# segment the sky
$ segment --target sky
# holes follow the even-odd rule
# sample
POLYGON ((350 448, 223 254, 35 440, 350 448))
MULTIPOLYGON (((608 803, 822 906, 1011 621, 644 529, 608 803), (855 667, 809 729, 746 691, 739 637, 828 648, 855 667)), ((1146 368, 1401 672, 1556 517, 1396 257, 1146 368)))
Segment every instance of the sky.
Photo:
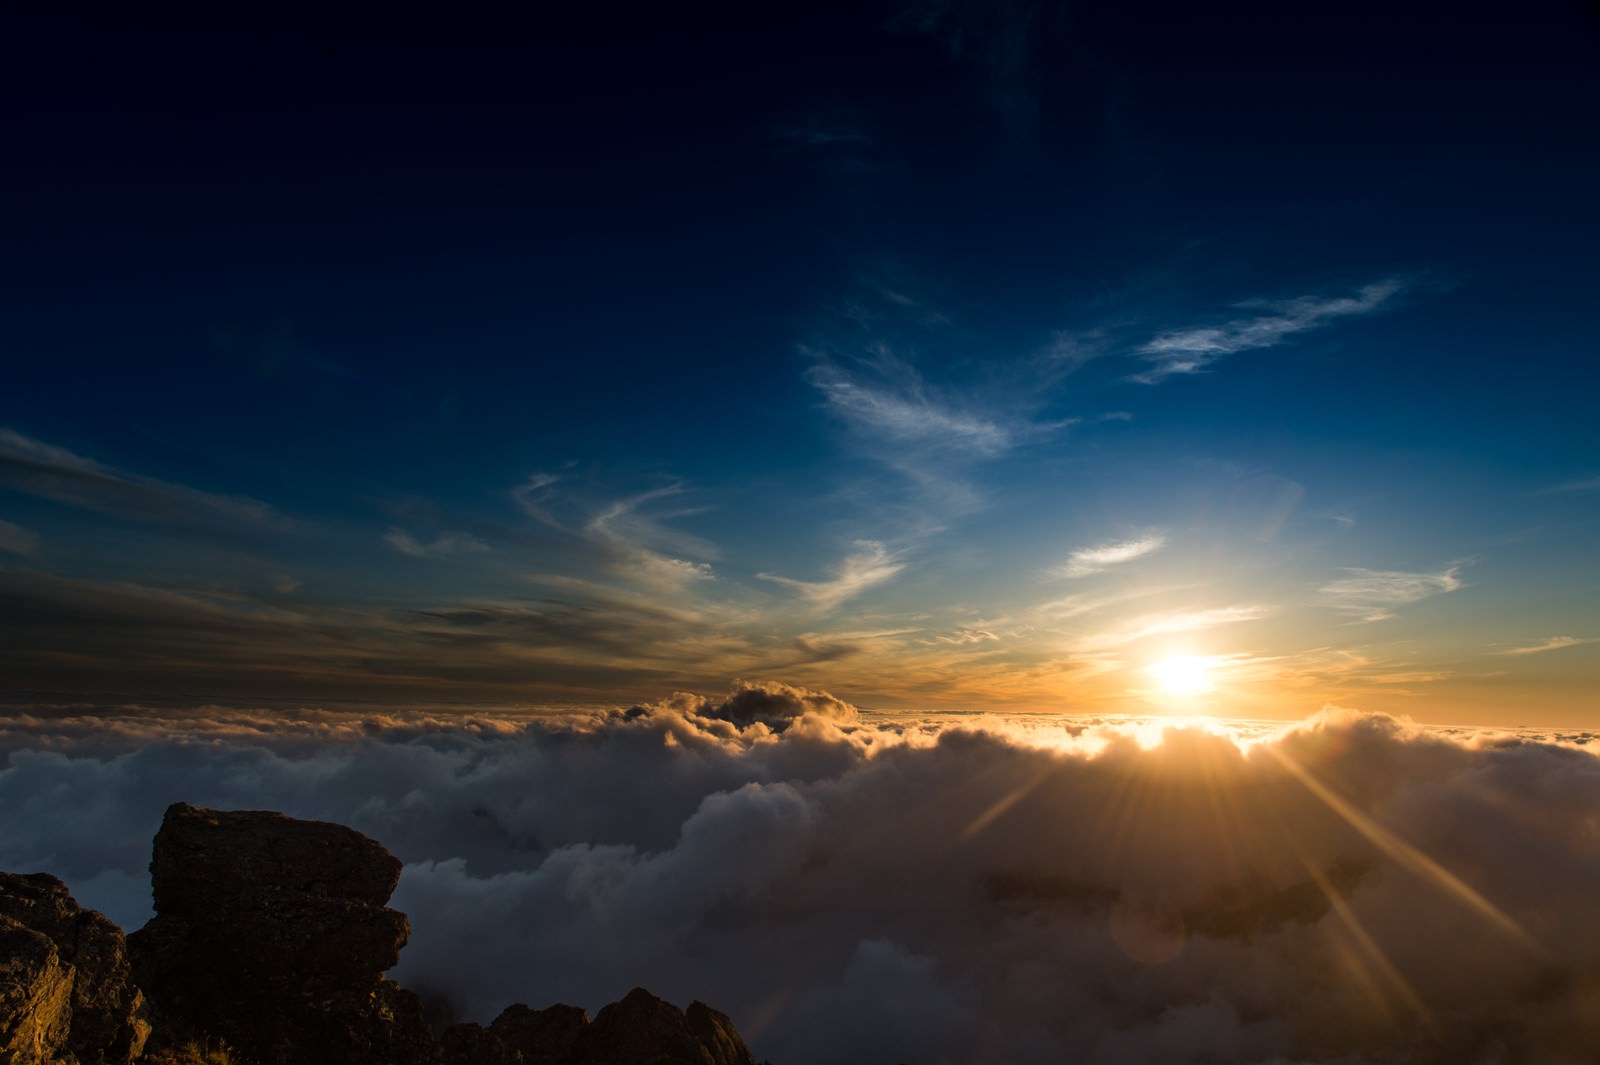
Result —
POLYGON ((1453 724, 1594 725, 1600 640, 1600 461, 1593 252, 1600 238, 1600 20, 1592 7, 1545 0, 1504 10, 1438 5, 934 3, 535 10, 214 6, 190 12, 16 4, 0 15, 6 221, 0 265, 0 699, 17 708, 509 708, 622 706, 767 680, 820 688, 865 709, 1173 713, 1298 720, 1329 705, 1453 724))

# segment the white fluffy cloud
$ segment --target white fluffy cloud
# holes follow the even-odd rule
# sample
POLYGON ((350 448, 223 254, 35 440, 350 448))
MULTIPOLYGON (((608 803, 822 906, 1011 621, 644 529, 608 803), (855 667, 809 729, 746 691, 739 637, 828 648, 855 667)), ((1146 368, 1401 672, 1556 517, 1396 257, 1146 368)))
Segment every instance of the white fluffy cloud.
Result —
POLYGON ((410 915, 413 933, 395 978, 446 996, 463 1016, 484 1019, 509 1002, 602 1004, 639 983, 672 1000, 703 999, 730 1013, 759 1055, 782 1065, 864 1061, 1452 1063, 1576 1061, 1600 1039, 1600 926, 1589 919, 1600 880, 1593 811, 1600 808, 1600 761, 1569 739, 1426 731, 1383 718, 1336 712, 1243 745, 1206 729, 1155 731, 1066 719, 879 719, 820 692, 751 683, 720 699, 686 695, 625 712, 511 720, 293 715, 275 720, 243 712, 84 714, 64 709, 0 718, 0 868, 62 874, 87 902, 132 925, 148 914, 147 848, 166 804, 178 800, 341 821, 379 839, 408 863, 393 904, 410 915))

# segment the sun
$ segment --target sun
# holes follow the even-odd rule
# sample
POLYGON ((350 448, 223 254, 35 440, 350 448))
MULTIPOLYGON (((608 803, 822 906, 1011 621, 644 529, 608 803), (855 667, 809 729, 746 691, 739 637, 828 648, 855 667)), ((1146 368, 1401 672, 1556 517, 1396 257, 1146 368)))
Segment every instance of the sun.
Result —
POLYGON ((1191 697, 1210 692, 1214 686, 1211 676, 1212 663, 1206 659, 1188 655, 1179 655, 1165 658, 1148 667, 1148 672, 1155 678, 1163 694, 1175 697, 1191 697))

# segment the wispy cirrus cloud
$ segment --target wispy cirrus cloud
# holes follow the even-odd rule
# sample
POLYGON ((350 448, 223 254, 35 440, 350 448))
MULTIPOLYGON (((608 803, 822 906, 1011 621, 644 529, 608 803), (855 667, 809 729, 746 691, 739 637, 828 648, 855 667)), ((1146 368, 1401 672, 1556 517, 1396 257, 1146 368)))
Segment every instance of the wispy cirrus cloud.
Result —
POLYGON ((904 565, 880 541, 858 540, 854 545, 856 549, 835 566, 833 579, 825 581, 807 581, 761 572, 759 577, 794 589, 819 610, 828 611, 873 587, 889 581, 904 569, 904 565))
POLYGON ((1040 47, 1062 23, 1055 5, 1026 2, 986 2, 982 0, 912 0, 892 16, 887 26, 891 31, 925 36, 938 44, 954 60, 971 63, 981 74, 989 101, 1020 132, 1025 132, 1037 116, 1042 75, 1049 67, 1038 60, 1040 47))
POLYGON ((1354 296, 1338 297, 1307 296, 1283 301, 1246 301, 1236 307, 1257 312, 1216 325, 1182 328, 1164 332, 1139 347, 1134 354, 1148 364, 1148 368, 1130 377, 1133 381, 1152 385, 1175 375, 1200 373, 1220 359, 1239 352, 1276 346, 1293 336, 1327 326, 1340 319, 1367 315, 1383 309, 1408 287, 1401 279, 1391 278, 1364 285, 1354 296))
POLYGON ((1600 490, 1600 477, 1590 477, 1567 482, 1541 489, 1538 494, 1552 494, 1586 492, 1600 490))
POLYGON ((655 517, 647 517, 644 510, 655 502, 683 494, 684 487, 677 483, 613 502, 604 508, 587 523, 584 530, 589 537, 609 548, 613 556, 612 569, 626 577, 655 587, 680 588, 690 582, 710 579, 713 575, 709 560, 718 556, 717 548, 704 540, 668 528, 661 522, 693 513, 692 509, 655 517))
POLYGON ((963 410, 937 396, 913 370, 899 363, 901 382, 898 387, 863 382, 836 365, 824 362, 812 367, 807 379, 822 393, 830 409, 862 434, 990 457, 1009 451, 1017 440, 1014 430, 998 421, 970 411, 963 410))
POLYGON ((1521 646, 1496 652, 1495 654, 1505 656, 1523 656, 1536 654, 1599 642, 1600 638, 1583 638, 1571 636, 1553 636, 1531 645, 1521 646))
POLYGON ((0 520, 0 551, 27 557, 34 555, 38 548, 39 538, 35 532, 11 522, 0 520))
POLYGON ((811 115, 794 121, 776 124, 771 130, 771 138, 775 143, 810 148, 822 148, 870 144, 872 139, 864 130, 852 124, 841 121, 829 121, 818 115, 811 115))
POLYGON ((685 493, 684 485, 675 483, 594 506, 586 517, 567 523, 557 516, 557 510, 571 506, 571 500, 563 500, 558 489, 560 475, 537 471, 509 494, 521 511, 580 548, 597 568, 630 582, 659 590, 681 589, 689 583, 713 577, 710 561, 720 557, 717 547, 704 539, 671 529, 664 523, 696 512, 695 508, 681 508, 661 514, 656 504, 685 493))
POLYGON ((1266 604, 1244 604, 1192 611, 1178 611, 1143 615, 1119 626, 1090 635, 1078 642, 1077 649, 1084 651, 1108 650, 1155 636, 1201 631, 1225 625, 1257 620, 1271 615, 1275 610, 1266 604))
POLYGON ((1135 538, 1118 541, 1111 541, 1074 551, 1065 563, 1051 570, 1051 575, 1068 578, 1080 578, 1101 572, 1109 568, 1143 557, 1161 549, 1166 543, 1165 534, 1150 533, 1135 538))
POLYGON ((1391 619, 1399 608, 1429 597, 1454 591, 1465 585, 1459 575, 1462 565, 1458 563, 1438 572, 1381 571, 1358 568, 1345 569, 1347 576, 1324 585, 1319 591, 1324 600, 1342 613, 1354 615, 1363 623, 1391 619))
POLYGON ((0 484, 28 494, 71 505, 145 519, 212 523, 222 521, 262 525, 287 523, 269 504, 244 496, 216 494, 178 484, 122 471, 58 446, 40 441, 9 429, 0 429, 0 484))
POLYGON ((447 532, 427 542, 420 541, 408 532, 397 527, 391 527, 384 536, 385 542, 402 554, 415 558, 441 558, 460 553, 479 553, 489 551, 489 546, 477 538, 465 532, 447 532))

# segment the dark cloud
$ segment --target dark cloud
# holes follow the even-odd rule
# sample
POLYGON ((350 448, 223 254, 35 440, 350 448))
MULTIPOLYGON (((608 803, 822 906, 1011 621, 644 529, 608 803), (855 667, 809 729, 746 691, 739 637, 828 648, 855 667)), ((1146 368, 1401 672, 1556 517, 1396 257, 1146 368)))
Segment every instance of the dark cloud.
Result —
POLYGON ((0 671, 9 683, 0 700, 15 702, 49 692, 48 702, 197 701, 304 702, 309 691, 320 701, 416 700, 428 689, 457 704, 532 702, 596 704, 633 692, 654 692, 693 681, 709 662, 750 650, 747 639, 726 632, 693 608, 664 605, 600 586, 571 587, 567 596, 467 602, 431 610, 382 609, 285 598, 279 593, 252 596, 207 588, 169 588, 122 581, 83 580, 0 564, 0 671), (92 651, 85 647, 86 633, 95 634, 92 651))
POLYGON ((1023 0, 913 0, 889 21, 891 31, 924 35, 938 43, 953 59, 973 64, 980 73, 991 103, 1015 125, 1028 125, 1038 116, 1041 75, 1039 56, 1041 42, 1061 28, 1059 5, 1023 0))
POLYGON ((115 469, 61 447, 40 441, 8 429, 0 429, 0 485, 53 501, 133 518, 187 524, 289 527, 289 521, 267 504, 241 495, 221 495, 115 469))
POLYGON ((166 804, 177 799, 343 821, 381 840, 408 863, 394 904, 412 916, 413 937, 394 976, 446 995, 463 1016, 483 1019, 511 1000, 602 1004, 639 982, 670 998, 702 998, 730 1011, 759 1054, 783 1065, 856 1061, 1502 1063, 1580 1062, 1600 1041, 1600 926, 1589 919, 1600 880, 1593 819, 1600 804, 1600 763, 1588 751, 1544 736, 1420 730, 1389 718, 1332 712, 1281 733, 1257 728, 1245 744, 1205 728, 949 715, 906 721, 859 713, 823 692, 751 682, 720 698, 681 694, 635 711, 507 718, 198 709, 179 714, 52 707, 0 719, 0 868, 57 871, 89 902, 134 925, 148 913, 147 848, 166 804))
POLYGON ((678 693, 659 707, 672 712, 726 721, 742 727, 756 723, 783 728, 804 715, 812 714, 835 721, 848 722, 856 720, 858 715, 856 708, 830 694, 769 681, 765 682, 740 682, 729 696, 720 700, 689 693, 678 693))

